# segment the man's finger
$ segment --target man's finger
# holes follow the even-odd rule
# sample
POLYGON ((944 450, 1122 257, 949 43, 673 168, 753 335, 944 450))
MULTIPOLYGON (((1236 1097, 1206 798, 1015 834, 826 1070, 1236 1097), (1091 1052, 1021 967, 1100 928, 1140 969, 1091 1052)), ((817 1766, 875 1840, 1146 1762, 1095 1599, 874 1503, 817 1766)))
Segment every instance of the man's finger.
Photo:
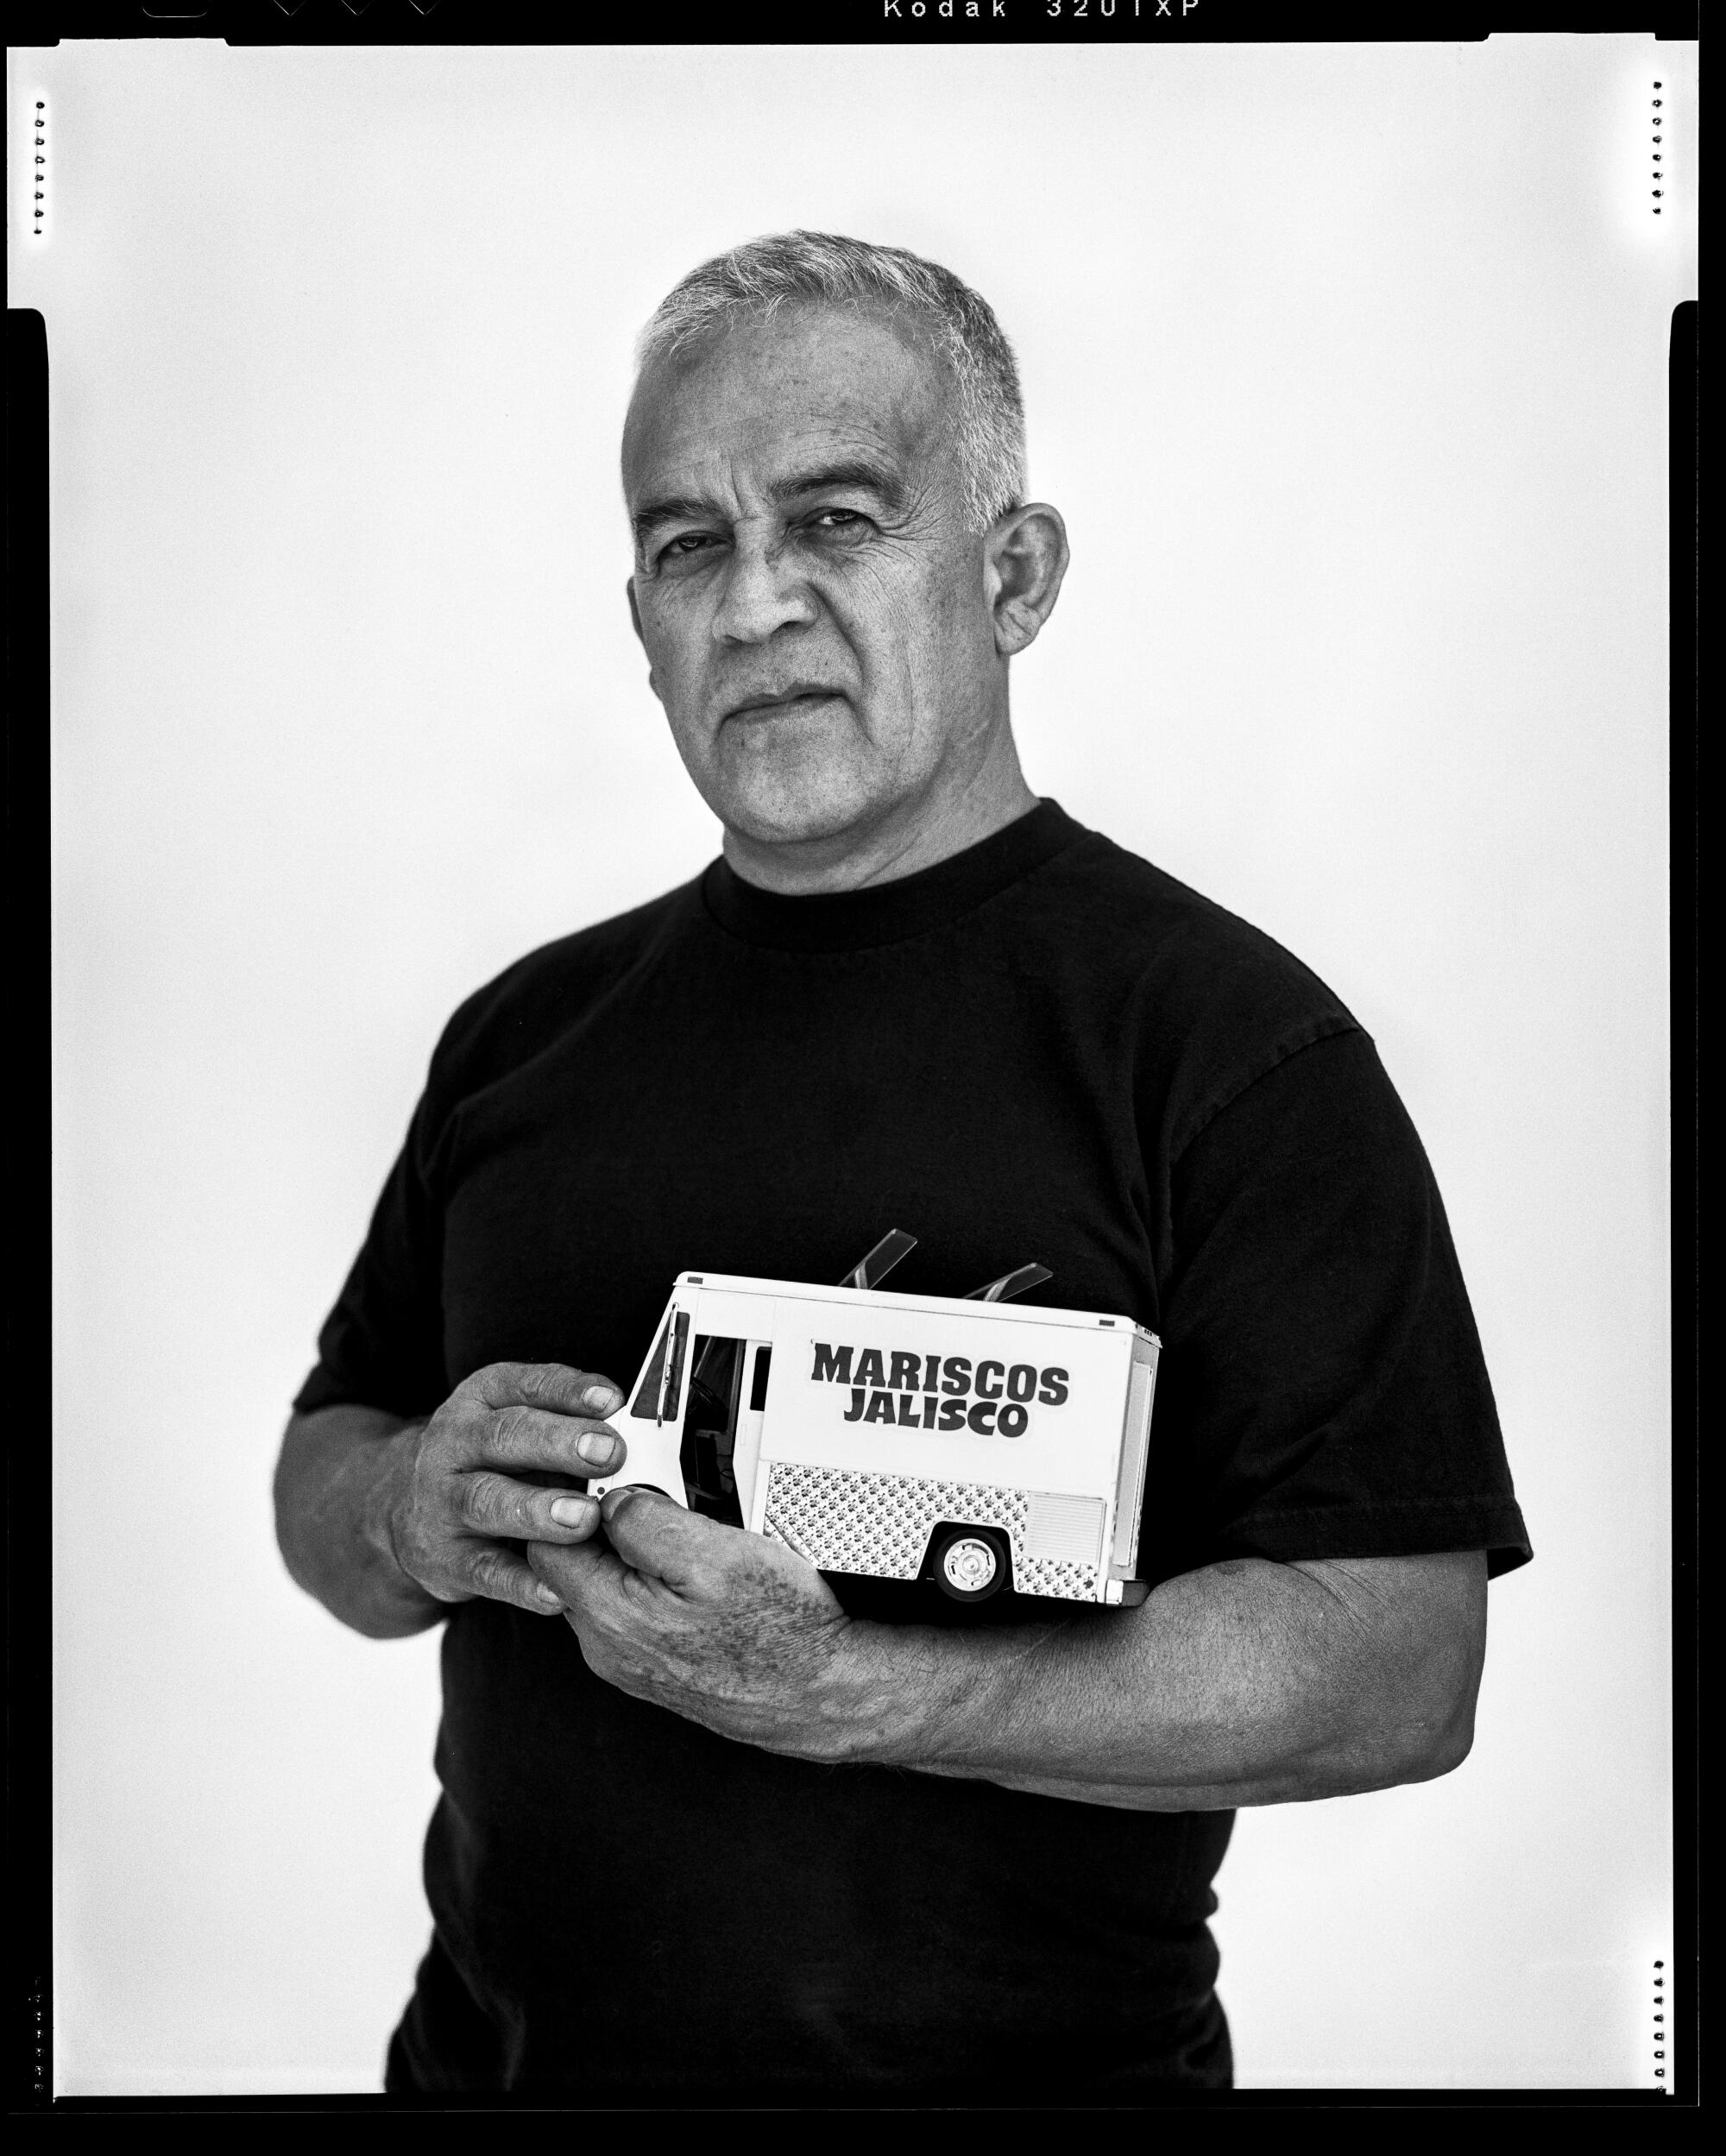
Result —
POLYGON ((547 1467, 588 1478, 615 1472, 627 1456, 627 1446, 616 1432, 601 1421, 562 1415, 519 1404, 502 1409, 488 1416, 476 1433, 476 1447, 480 1459, 498 1468, 547 1467))
POLYGON ((474 1595, 515 1605, 539 1615, 557 1615, 562 1613, 562 1601, 554 1590, 537 1578, 527 1564, 510 1551, 494 1545, 477 1546, 466 1568, 468 1585, 474 1595))
POLYGON ((599 1500, 577 1492, 538 1487, 495 1473, 483 1472, 459 1477, 461 1514, 465 1524, 486 1535, 527 1541, 576 1541, 591 1536, 599 1524, 599 1500))
POLYGON ((608 1491, 600 1504, 608 1541, 628 1566, 675 1585, 696 1575, 709 1576, 735 1554, 739 1531, 690 1511, 658 1493, 631 1485, 608 1491))
POLYGON ((503 1362, 488 1365, 470 1375, 459 1388, 488 1409, 526 1406, 567 1415, 591 1415, 602 1417, 615 1411, 625 1402, 622 1389, 607 1377, 560 1365, 503 1362))
POLYGON ((620 1560, 599 1539, 579 1545, 530 1542, 525 1555, 538 1579, 557 1597, 567 1614, 582 1610, 596 1595, 614 1590, 627 1571, 620 1560))

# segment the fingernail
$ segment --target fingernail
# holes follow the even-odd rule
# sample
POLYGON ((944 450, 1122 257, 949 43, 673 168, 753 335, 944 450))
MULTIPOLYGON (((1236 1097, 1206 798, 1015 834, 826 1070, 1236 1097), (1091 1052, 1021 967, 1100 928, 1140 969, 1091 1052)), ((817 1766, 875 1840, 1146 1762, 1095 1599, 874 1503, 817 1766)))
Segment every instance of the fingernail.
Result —
POLYGON ((554 1589, 544 1583, 536 1583, 534 1592, 537 1599, 548 1609, 561 1609, 563 1605, 560 1598, 554 1589))
POLYGON ((579 1456, 589 1464, 599 1465, 608 1462, 613 1454, 614 1440, 601 1433, 590 1433, 579 1439, 576 1448, 579 1456))
POLYGON ((612 1386, 602 1384, 595 1384, 589 1388, 583 1396, 583 1403, 590 1409, 602 1414, 610 1412, 613 1408, 621 1403, 621 1395, 612 1386))
MULTIPOLYGON (((594 1507, 591 1501, 579 1497, 564 1497, 554 1500, 551 1507, 551 1518, 560 1525, 571 1528, 584 1525, 591 1516, 594 1507)), ((550 1592, 553 1591, 542 1588, 542 1592, 550 1592)), ((552 1600, 557 1598, 552 1592, 552 1600)))

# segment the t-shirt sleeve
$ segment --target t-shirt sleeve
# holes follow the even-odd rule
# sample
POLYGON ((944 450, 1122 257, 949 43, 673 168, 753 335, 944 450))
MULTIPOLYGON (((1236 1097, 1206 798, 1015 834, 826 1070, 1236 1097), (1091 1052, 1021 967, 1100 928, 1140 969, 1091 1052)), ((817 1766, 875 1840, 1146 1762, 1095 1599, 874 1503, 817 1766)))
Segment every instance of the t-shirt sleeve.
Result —
POLYGON ((408 1416, 431 1413, 448 1395, 443 1346, 441 1211, 435 1196, 430 1164, 434 1119, 429 1094, 416 1110, 406 1139, 379 1197, 363 1245, 318 1338, 318 1359, 293 1403, 301 1414, 337 1403, 360 1403, 408 1416))
POLYGON ((1299 1048, 1244 1087, 1187 1142, 1170 1169, 1171 1267, 1162 1301, 1162 1344, 1144 1531, 1155 1577, 1244 1554, 1280 1560, 1484 1549, 1492 1573, 1524 1563, 1532 1554, 1511 1481, 1483 1358, 1439 1193, 1423 1149, 1367 1035, 1350 1029, 1299 1048))

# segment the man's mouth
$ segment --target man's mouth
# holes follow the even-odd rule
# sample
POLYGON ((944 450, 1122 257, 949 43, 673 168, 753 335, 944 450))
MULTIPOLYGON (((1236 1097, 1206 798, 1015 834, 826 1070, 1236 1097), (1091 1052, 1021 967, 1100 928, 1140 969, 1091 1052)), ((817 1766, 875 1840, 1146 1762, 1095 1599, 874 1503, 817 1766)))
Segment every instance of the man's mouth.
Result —
POLYGON ((774 695, 765 693, 746 698, 729 709, 724 715, 726 719, 749 719, 799 716, 813 710, 820 705, 840 697, 843 692, 819 684, 798 684, 774 695))

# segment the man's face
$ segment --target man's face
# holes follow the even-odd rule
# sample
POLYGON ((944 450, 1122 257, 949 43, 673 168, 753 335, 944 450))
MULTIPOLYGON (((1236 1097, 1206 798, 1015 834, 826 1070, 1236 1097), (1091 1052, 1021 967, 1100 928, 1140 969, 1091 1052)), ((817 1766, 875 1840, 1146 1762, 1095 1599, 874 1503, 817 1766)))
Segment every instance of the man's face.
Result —
POLYGON ((702 796, 727 826, 762 844, 817 841, 866 829, 917 804, 967 758, 1005 712, 1005 664, 993 637, 981 537, 967 530, 943 369, 883 318, 851 310, 804 308, 734 325, 644 375, 625 427, 623 481, 637 540, 632 608, 678 749, 702 796))

